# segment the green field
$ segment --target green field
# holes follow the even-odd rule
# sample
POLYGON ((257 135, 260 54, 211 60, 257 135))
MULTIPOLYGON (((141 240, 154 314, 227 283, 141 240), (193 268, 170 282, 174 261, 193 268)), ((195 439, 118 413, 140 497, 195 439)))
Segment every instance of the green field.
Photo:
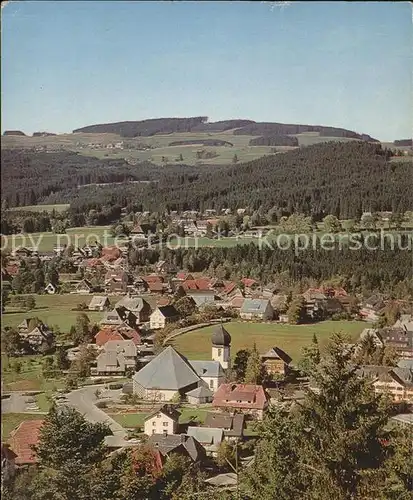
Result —
MULTIPOLYGON (((252 347, 255 341, 258 351, 262 354, 272 347, 279 347, 287 352, 295 362, 300 358, 302 347, 309 344, 314 334, 316 334, 321 347, 326 344, 332 333, 341 332, 348 334, 352 340, 356 340, 366 326, 364 322, 348 321, 326 321, 315 324, 307 325, 291 325, 275 323, 262 323, 232 322, 225 325, 232 338, 231 349, 233 357, 239 349, 252 347)), ((211 359, 211 336, 214 326, 192 331, 175 338, 171 343, 177 350, 190 359, 211 359)))
MULTIPOLYGON (((36 308, 27 312, 23 311, 15 312, 11 307, 7 306, 5 311, 2 315, 2 326, 16 327, 20 323, 26 318, 33 317, 37 317, 50 327, 57 325, 62 333, 68 332, 71 326, 75 324, 76 318, 80 311, 71 310, 83 302, 88 305, 93 295, 64 294, 64 295, 54 294, 56 295, 34 295, 36 302, 36 308)), ((103 318, 103 313, 99 312, 95 312, 85 311, 91 322, 98 322, 103 318)), ((115 296, 109 298, 114 305, 119 297, 115 296)))
POLYGON ((53 205, 35 205, 15 207, 10 208, 11 211, 20 211, 41 212, 45 211, 47 212, 51 212, 54 210, 59 213, 61 213, 69 209, 70 205, 71 204, 57 204, 53 205))
POLYGON ((18 234, 6 236, 4 235, 1 236, 2 249, 12 251, 20 247, 37 248, 40 252, 52 251, 56 246, 60 246, 72 244, 76 247, 88 244, 92 244, 96 241, 100 242, 103 247, 113 245, 115 240, 110 234, 110 226, 94 226, 90 227, 69 228, 65 234, 55 234, 50 232, 38 233, 18 234))

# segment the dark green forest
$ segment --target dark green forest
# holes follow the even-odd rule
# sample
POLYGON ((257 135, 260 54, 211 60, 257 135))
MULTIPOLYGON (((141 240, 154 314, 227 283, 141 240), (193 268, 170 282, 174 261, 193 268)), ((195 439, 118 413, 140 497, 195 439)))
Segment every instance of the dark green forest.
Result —
POLYGON ((156 212, 193 209, 197 210, 248 207, 252 210, 276 210, 282 214, 301 213, 312 216, 315 221, 320 220, 327 214, 333 214, 341 219, 359 217, 363 211, 390 211, 401 213, 412 209, 413 176, 411 161, 389 162, 392 152, 372 143, 351 141, 346 143, 334 142, 309 146, 285 153, 267 156, 246 163, 227 166, 155 166, 148 162, 133 166, 122 160, 100 160, 68 152, 56 153, 39 153, 15 150, 3 150, 2 181, 2 197, 11 207, 43 203, 70 203, 72 213, 85 214, 91 209, 100 210, 114 205, 156 212))

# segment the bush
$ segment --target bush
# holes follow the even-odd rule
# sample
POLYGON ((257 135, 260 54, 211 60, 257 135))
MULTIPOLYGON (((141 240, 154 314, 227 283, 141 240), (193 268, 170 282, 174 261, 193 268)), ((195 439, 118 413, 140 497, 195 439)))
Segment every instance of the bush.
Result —
POLYGON ((108 402, 106 401, 97 401, 95 404, 96 407, 102 409, 107 408, 108 404, 108 402))

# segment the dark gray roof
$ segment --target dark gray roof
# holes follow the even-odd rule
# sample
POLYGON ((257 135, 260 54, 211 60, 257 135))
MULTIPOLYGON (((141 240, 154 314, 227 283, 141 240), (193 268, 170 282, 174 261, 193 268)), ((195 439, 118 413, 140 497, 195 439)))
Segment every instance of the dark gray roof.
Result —
POLYGON ((178 421, 181 413, 177 409, 174 405, 170 404, 164 404, 162 407, 148 415, 144 420, 146 421, 159 413, 163 413, 164 415, 168 416, 174 420, 178 421))
POLYGON ((289 364, 292 360, 292 358, 286 353, 281 349, 277 347, 273 347, 263 355, 260 357, 263 359, 280 359, 285 362, 283 363, 289 364))
POLYGON ((190 436, 184 434, 176 435, 153 434, 149 437, 148 441, 150 445, 159 450, 162 455, 167 455, 172 452, 179 451, 179 447, 186 452, 193 461, 197 461, 205 457, 205 451, 201 444, 197 440, 190 436))
POLYGON ((212 344, 216 346, 229 346, 231 342, 231 337, 227 330, 224 328, 222 324, 216 326, 213 332, 211 339, 212 344))
POLYGON ((208 412, 204 424, 205 427, 220 428, 224 430, 224 435, 227 436, 241 437, 243 435, 243 431, 245 423, 245 415, 241 413, 237 413, 234 415, 227 413, 218 413, 208 412))
POLYGON ((147 389, 179 390, 189 386, 200 382, 200 379, 185 357, 176 351, 172 346, 169 346, 133 376, 134 380, 143 387, 147 389))
POLYGON ((180 316, 178 312, 173 305, 168 305, 166 306, 159 306, 158 309, 164 317, 168 318, 180 316))

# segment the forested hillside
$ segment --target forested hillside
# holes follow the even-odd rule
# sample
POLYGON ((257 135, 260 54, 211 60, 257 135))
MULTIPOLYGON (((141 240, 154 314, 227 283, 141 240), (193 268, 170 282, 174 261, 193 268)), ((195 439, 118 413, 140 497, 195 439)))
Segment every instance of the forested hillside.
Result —
POLYGON ((266 211, 273 208, 284 214, 298 212, 312 215, 318 221, 328 212, 342 218, 359 217, 362 211, 379 211, 390 210, 401 213, 412 209, 413 176, 411 162, 389 162, 390 151, 382 149, 379 145, 363 142, 336 143, 310 146, 285 153, 267 156, 247 163, 221 167, 186 166, 182 165, 158 167, 146 162, 133 166, 121 160, 100 160, 70 153, 40 153, 3 150, 3 168, 2 197, 12 206, 41 203, 70 203, 74 212, 83 213, 90 209, 111 205, 130 206, 138 210, 149 210, 153 211, 172 210, 249 207, 254 210, 261 209, 266 211), (136 181, 128 184, 101 186, 95 184, 123 182, 136 181), (94 186, 78 188, 90 184, 94 186))

